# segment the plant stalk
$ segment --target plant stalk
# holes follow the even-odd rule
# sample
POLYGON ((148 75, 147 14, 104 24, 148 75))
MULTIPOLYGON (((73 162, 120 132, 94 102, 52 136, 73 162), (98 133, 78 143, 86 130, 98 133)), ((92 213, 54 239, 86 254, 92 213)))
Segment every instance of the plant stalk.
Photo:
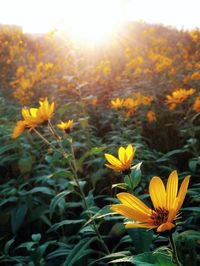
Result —
POLYGON ((178 255, 175 243, 173 239, 172 233, 170 231, 169 236, 169 242, 172 250, 172 254, 173 262, 178 266, 183 266, 178 257, 178 255))

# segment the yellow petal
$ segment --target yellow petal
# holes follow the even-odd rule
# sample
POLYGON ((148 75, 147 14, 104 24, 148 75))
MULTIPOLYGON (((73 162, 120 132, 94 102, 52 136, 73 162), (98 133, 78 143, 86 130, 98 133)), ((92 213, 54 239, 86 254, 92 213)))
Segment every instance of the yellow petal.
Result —
POLYGON ((186 176, 183 181, 179 190, 178 197, 177 195, 178 200, 178 204, 177 211, 178 212, 182 205, 184 201, 187 191, 189 183, 190 177, 191 176, 186 176))
POLYGON ((124 147, 120 147, 118 151, 118 155, 119 159, 122 163, 123 164, 125 164, 125 148, 124 147))
POLYGON ((170 222, 166 222, 168 223, 164 223, 160 225, 157 229, 157 232, 161 232, 168 231, 175 227, 175 224, 174 224, 170 222))
POLYGON ((145 228, 152 229, 157 227, 158 226, 153 226, 148 224, 142 223, 133 223, 129 222, 131 223, 126 223, 125 226, 126 229, 131 228, 145 228))
POLYGON ((173 205, 175 201, 177 195, 178 187, 178 178, 177 171, 173 171, 170 175, 168 179, 166 190, 166 209, 174 208, 173 207, 173 205))
POLYGON ((134 157, 135 151, 136 149, 131 146, 133 145, 129 144, 127 147, 125 152, 126 156, 126 160, 128 161, 132 161, 133 157, 134 157))
POLYGON ((24 119, 25 121, 28 115, 29 116, 30 116, 29 112, 27 108, 22 108, 22 111, 21 112, 24 119))
POLYGON ((12 138, 15 139, 21 135, 25 129, 26 125, 25 121, 19 120, 21 121, 18 121, 14 129, 12 134, 12 138))
POLYGON ((121 165, 122 167, 122 164, 117 158, 110 154, 105 154, 105 157, 110 164, 116 166, 120 167, 121 165))
POLYGON ((142 213, 137 211, 130 207, 126 206, 122 204, 114 204, 116 205, 112 205, 111 210, 118 213, 127 218, 137 221, 142 222, 146 222, 148 218, 148 215, 142 213))
POLYGON ((116 171, 122 171, 122 168, 120 167, 114 166, 109 164, 105 164, 105 166, 116 171))
POLYGON ((122 193, 117 194, 117 198, 126 206, 130 207, 138 211, 139 212, 140 212, 147 215, 152 213, 152 210, 145 205, 141 200, 134 196, 129 193, 122 192, 122 193))
POLYGON ((30 108, 30 114, 32 117, 36 117, 37 116, 38 108, 30 108))
MULTIPOLYGON (((169 209, 169 214, 168 215, 167 222, 173 222, 177 214, 177 207, 176 207, 172 209, 169 209)), ((177 202, 176 199, 175 201, 177 202)))
POLYGON ((161 208, 165 208, 166 204, 166 193, 164 185, 160 177, 159 177, 156 176, 151 179, 149 187, 149 193, 153 204, 155 209, 161 208))

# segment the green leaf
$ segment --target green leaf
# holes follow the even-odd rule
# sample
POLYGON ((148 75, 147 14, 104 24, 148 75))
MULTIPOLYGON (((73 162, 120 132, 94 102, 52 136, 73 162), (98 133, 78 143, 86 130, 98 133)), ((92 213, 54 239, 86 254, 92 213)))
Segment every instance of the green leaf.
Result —
POLYGON ((69 254, 67 258, 63 264, 62 266, 72 266, 82 258, 92 251, 91 249, 91 251, 87 249, 90 244, 95 240, 97 239, 95 238, 84 238, 86 239, 82 239, 72 250, 69 254))
POLYGON ((53 193, 55 192, 51 189, 47 187, 36 187, 31 190, 27 192, 32 194, 36 193, 41 193, 51 195, 55 194, 53 193))
POLYGON ((12 210, 11 215, 11 227, 13 234, 16 234, 19 229, 22 225, 24 221, 25 216, 27 212, 28 208, 25 204, 21 204, 23 205, 19 205, 12 210))
POLYGON ((49 209, 50 209, 50 219, 51 219, 56 208, 61 202, 63 205, 62 201, 65 196, 70 194, 72 192, 70 191, 64 191, 60 193, 54 197, 51 201, 49 209))
POLYGON ((77 163, 77 167, 80 168, 85 160, 90 156, 92 156, 92 155, 101 153, 104 149, 103 147, 94 147, 89 151, 88 151, 79 159, 77 163))
POLYGON ((34 242, 39 242, 41 239, 41 234, 40 233, 38 234, 32 234, 32 236, 31 237, 34 242))
POLYGON ((200 207, 184 207, 186 208, 181 208, 181 210, 186 211, 200 212, 200 207))
POLYGON ((1 200, 0 206, 2 206, 7 203, 11 202, 15 202, 19 199, 16 197, 12 196, 8 198, 2 201, 1 200))
POLYGON ((128 184, 126 183, 116 183, 118 184, 113 184, 112 187, 112 189, 116 187, 118 187, 118 188, 126 190, 128 186, 128 184))
POLYGON ((9 250, 12 244, 14 243, 15 239, 16 238, 12 238, 12 239, 6 242, 4 249, 4 253, 7 254, 9 253, 9 250))
POLYGON ((196 157, 198 158, 194 158, 190 160, 189 161, 189 167, 192 172, 195 172, 197 168, 200 163, 200 157, 196 157))
POLYGON ((60 228, 60 227, 65 225, 66 227, 66 225, 71 226, 73 224, 77 224, 85 222, 85 221, 84 219, 81 219, 77 220, 65 220, 58 223, 56 223, 53 225, 51 227, 48 231, 49 232, 55 231, 60 228))
POLYGON ((31 172, 32 166, 32 158, 29 156, 25 158, 21 158, 18 162, 18 165, 21 173, 24 174, 31 172))
POLYGON ((132 256, 131 262, 136 266, 145 266, 175 266, 175 264, 171 261, 171 257, 160 253, 159 253, 146 252, 141 254, 134 256, 132 256))
POLYGON ((131 228, 133 229, 128 229, 128 232, 130 236, 135 247, 135 249, 136 253, 140 253, 142 252, 149 251, 150 244, 152 243, 153 233, 152 231, 146 231, 148 230, 141 228, 136 228, 138 229, 131 228))
POLYGON ((131 176, 132 187, 133 189, 137 187, 141 180, 142 173, 141 172, 141 168, 140 170, 142 162, 141 162, 139 163, 133 167, 131 169, 131 173, 130 178, 131 176))

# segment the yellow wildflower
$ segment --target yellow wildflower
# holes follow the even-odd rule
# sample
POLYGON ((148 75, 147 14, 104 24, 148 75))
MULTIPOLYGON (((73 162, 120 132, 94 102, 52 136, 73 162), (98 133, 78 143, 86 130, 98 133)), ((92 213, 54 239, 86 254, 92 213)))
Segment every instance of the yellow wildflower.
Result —
POLYGON ((200 72, 194 72, 191 77, 192 80, 199 80, 200 78, 200 72))
POLYGON ((122 172, 130 169, 131 167, 132 161, 136 150, 130 143, 126 148, 122 147, 121 146, 118 150, 118 158, 117 158, 110 154, 105 153, 105 157, 109 163, 104 165, 112 169, 116 171, 122 171, 122 172))
POLYGON ((65 133, 69 133, 73 125, 73 120, 69 120, 66 122, 62 122, 61 120, 61 123, 57 124, 57 127, 63 130, 64 130, 65 133))
POLYGON ((39 124, 41 123, 41 120, 39 119, 37 113, 38 115, 38 108, 31 108, 29 109, 25 107, 23 108, 22 109, 22 117, 24 118, 24 122, 25 122, 27 128, 33 129, 34 128, 39 124))
POLYGON ((192 107, 192 109, 196 112, 200 112, 200 95, 197 97, 196 97, 195 101, 192 107))
POLYGON ((186 176, 183 181, 178 192, 178 178, 177 171, 173 171, 169 176, 166 189, 160 177, 154 176, 151 180, 149 186, 149 193, 154 207, 154 211, 136 197, 128 193, 119 193, 117 196, 121 203, 122 204, 118 204, 112 205, 111 210, 120 214, 129 219, 131 219, 138 222, 132 222, 126 223, 126 228, 144 228, 153 229, 159 232, 169 231, 176 226, 174 221, 184 201, 187 192, 190 176, 186 176))
POLYGON ((156 115, 154 111, 151 110, 147 112, 147 116, 148 122, 150 122, 151 123, 156 121, 156 115))
POLYGON ((25 121, 19 120, 21 121, 17 121, 17 123, 14 129, 12 134, 12 138, 14 139, 18 137, 22 134, 26 127, 26 125, 25 121))
POLYGON ((38 108, 29 108, 31 109, 25 108, 27 107, 22 108, 22 116, 24 120, 21 120, 17 122, 16 126, 13 131, 12 137, 15 138, 16 138, 21 135, 26 128, 31 130, 36 127, 40 124, 42 124, 47 121, 52 117, 54 110, 54 102, 51 104, 50 105, 48 101, 46 97, 45 100, 38 102, 40 103, 40 107, 38 108))
POLYGON ((38 109, 38 111, 37 115, 40 120, 41 118, 42 123, 49 120, 53 115, 54 111, 55 104, 54 103, 54 102, 50 104, 49 103, 46 97, 44 100, 45 101, 41 101, 39 102, 40 106, 38 109))
POLYGON ((119 109, 123 107, 124 100, 119 98, 115 98, 117 99, 111 100, 111 108, 115 109, 119 109))
POLYGON ((172 92, 172 95, 167 95, 166 98, 166 102, 171 110, 174 110, 176 108, 177 104, 179 104, 183 102, 188 98, 195 93, 196 90, 192 88, 189 89, 189 90, 181 88, 179 88, 172 92))

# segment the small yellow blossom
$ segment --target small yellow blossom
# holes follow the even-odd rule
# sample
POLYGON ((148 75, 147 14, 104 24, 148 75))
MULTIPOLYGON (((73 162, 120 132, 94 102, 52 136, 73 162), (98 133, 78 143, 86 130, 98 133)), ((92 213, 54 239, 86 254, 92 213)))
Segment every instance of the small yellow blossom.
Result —
POLYGON ((42 124, 47 121, 51 118, 54 112, 54 102, 51 104, 50 105, 48 101, 46 97, 44 100, 39 102, 40 104, 39 108, 29 108, 31 109, 25 108, 27 107, 22 108, 22 116, 24 120, 21 120, 17 122, 16 126, 13 131, 12 138, 16 138, 21 135, 26 128, 31 130, 38 126, 38 125, 42 124))
POLYGON ((147 112, 147 116, 148 122, 150 122, 151 123, 156 121, 156 115, 154 111, 150 110, 147 112))
POLYGON ((24 118, 24 122, 25 122, 27 128, 33 129, 34 128, 39 124, 41 123, 41 121, 38 117, 37 115, 38 111, 38 108, 33 108, 27 109, 29 108, 23 107, 21 113, 22 111, 22 117, 24 118))
POLYGON ((124 100, 119 98, 115 98, 117 99, 111 100, 111 108, 115 109, 119 109, 123 107, 124 100))
POLYGON ((19 122, 18 120, 12 134, 12 138, 15 139, 21 135, 24 131, 26 127, 26 125, 25 121, 20 120, 19 122))
POLYGON ((121 171, 123 172, 130 169, 131 167, 132 161, 135 154, 136 149, 130 144, 126 147, 127 148, 121 147, 119 148, 118 153, 118 158, 117 158, 110 154, 105 153, 105 157, 109 163, 110 164, 105 164, 107 167, 112 169, 116 171, 121 171))
POLYGON ((167 95, 166 98, 166 102, 170 109, 173 110, 176 108, 177 104, 179 104, 183 102, 189 98, 190 96, 194 94, 196 90, 192 88, 188 89, 179 88, 172 92, 172 95, 167 95))
POLYGON ((191 77, 191 80, 199 80, 200 78, 200 72, 194 72, 191 77))
POLYGON ((37 117, 42 120, 41 124, 42 123, 49 120, 53 115, 55 106, 54 102, 50 104, 49 103, 46 97, 44 100, 45 101, 41 101, 39 102, 40 106, 38 109, 37 117))
POLYGON ((169 231, 176 226, 174 221, 184 201, 187 192, 190 176, 186 176, 183 181, 178 192, 178 178, 177 171, 173 171, 169 176, 166 189, 160 177, 154 176, 151 180, 149 186, 149 192, 154 208, 154 210, 150 208, 145 204, 138 198, 128 193, 119 193, 117 196, 121 203, 122 204, 118 204, 112 205, 111 210, 129 219, 136 221, 137 222, 132 222, 126 223, 126 228, 142 228, 153 229, 160 233, 160 232, 169 231))
POLYGON ((196 112, 200 112, 200 95, 197 97, 196 97, 195 101, 192 107, 192 109, 196 112))
POLYGON ((69 133, 73 125, 73 120, 69 120, 66 122, 62 122, 61 120, 61 123, 57 124, 57 127, 65 131, 65 133, 69 133))

